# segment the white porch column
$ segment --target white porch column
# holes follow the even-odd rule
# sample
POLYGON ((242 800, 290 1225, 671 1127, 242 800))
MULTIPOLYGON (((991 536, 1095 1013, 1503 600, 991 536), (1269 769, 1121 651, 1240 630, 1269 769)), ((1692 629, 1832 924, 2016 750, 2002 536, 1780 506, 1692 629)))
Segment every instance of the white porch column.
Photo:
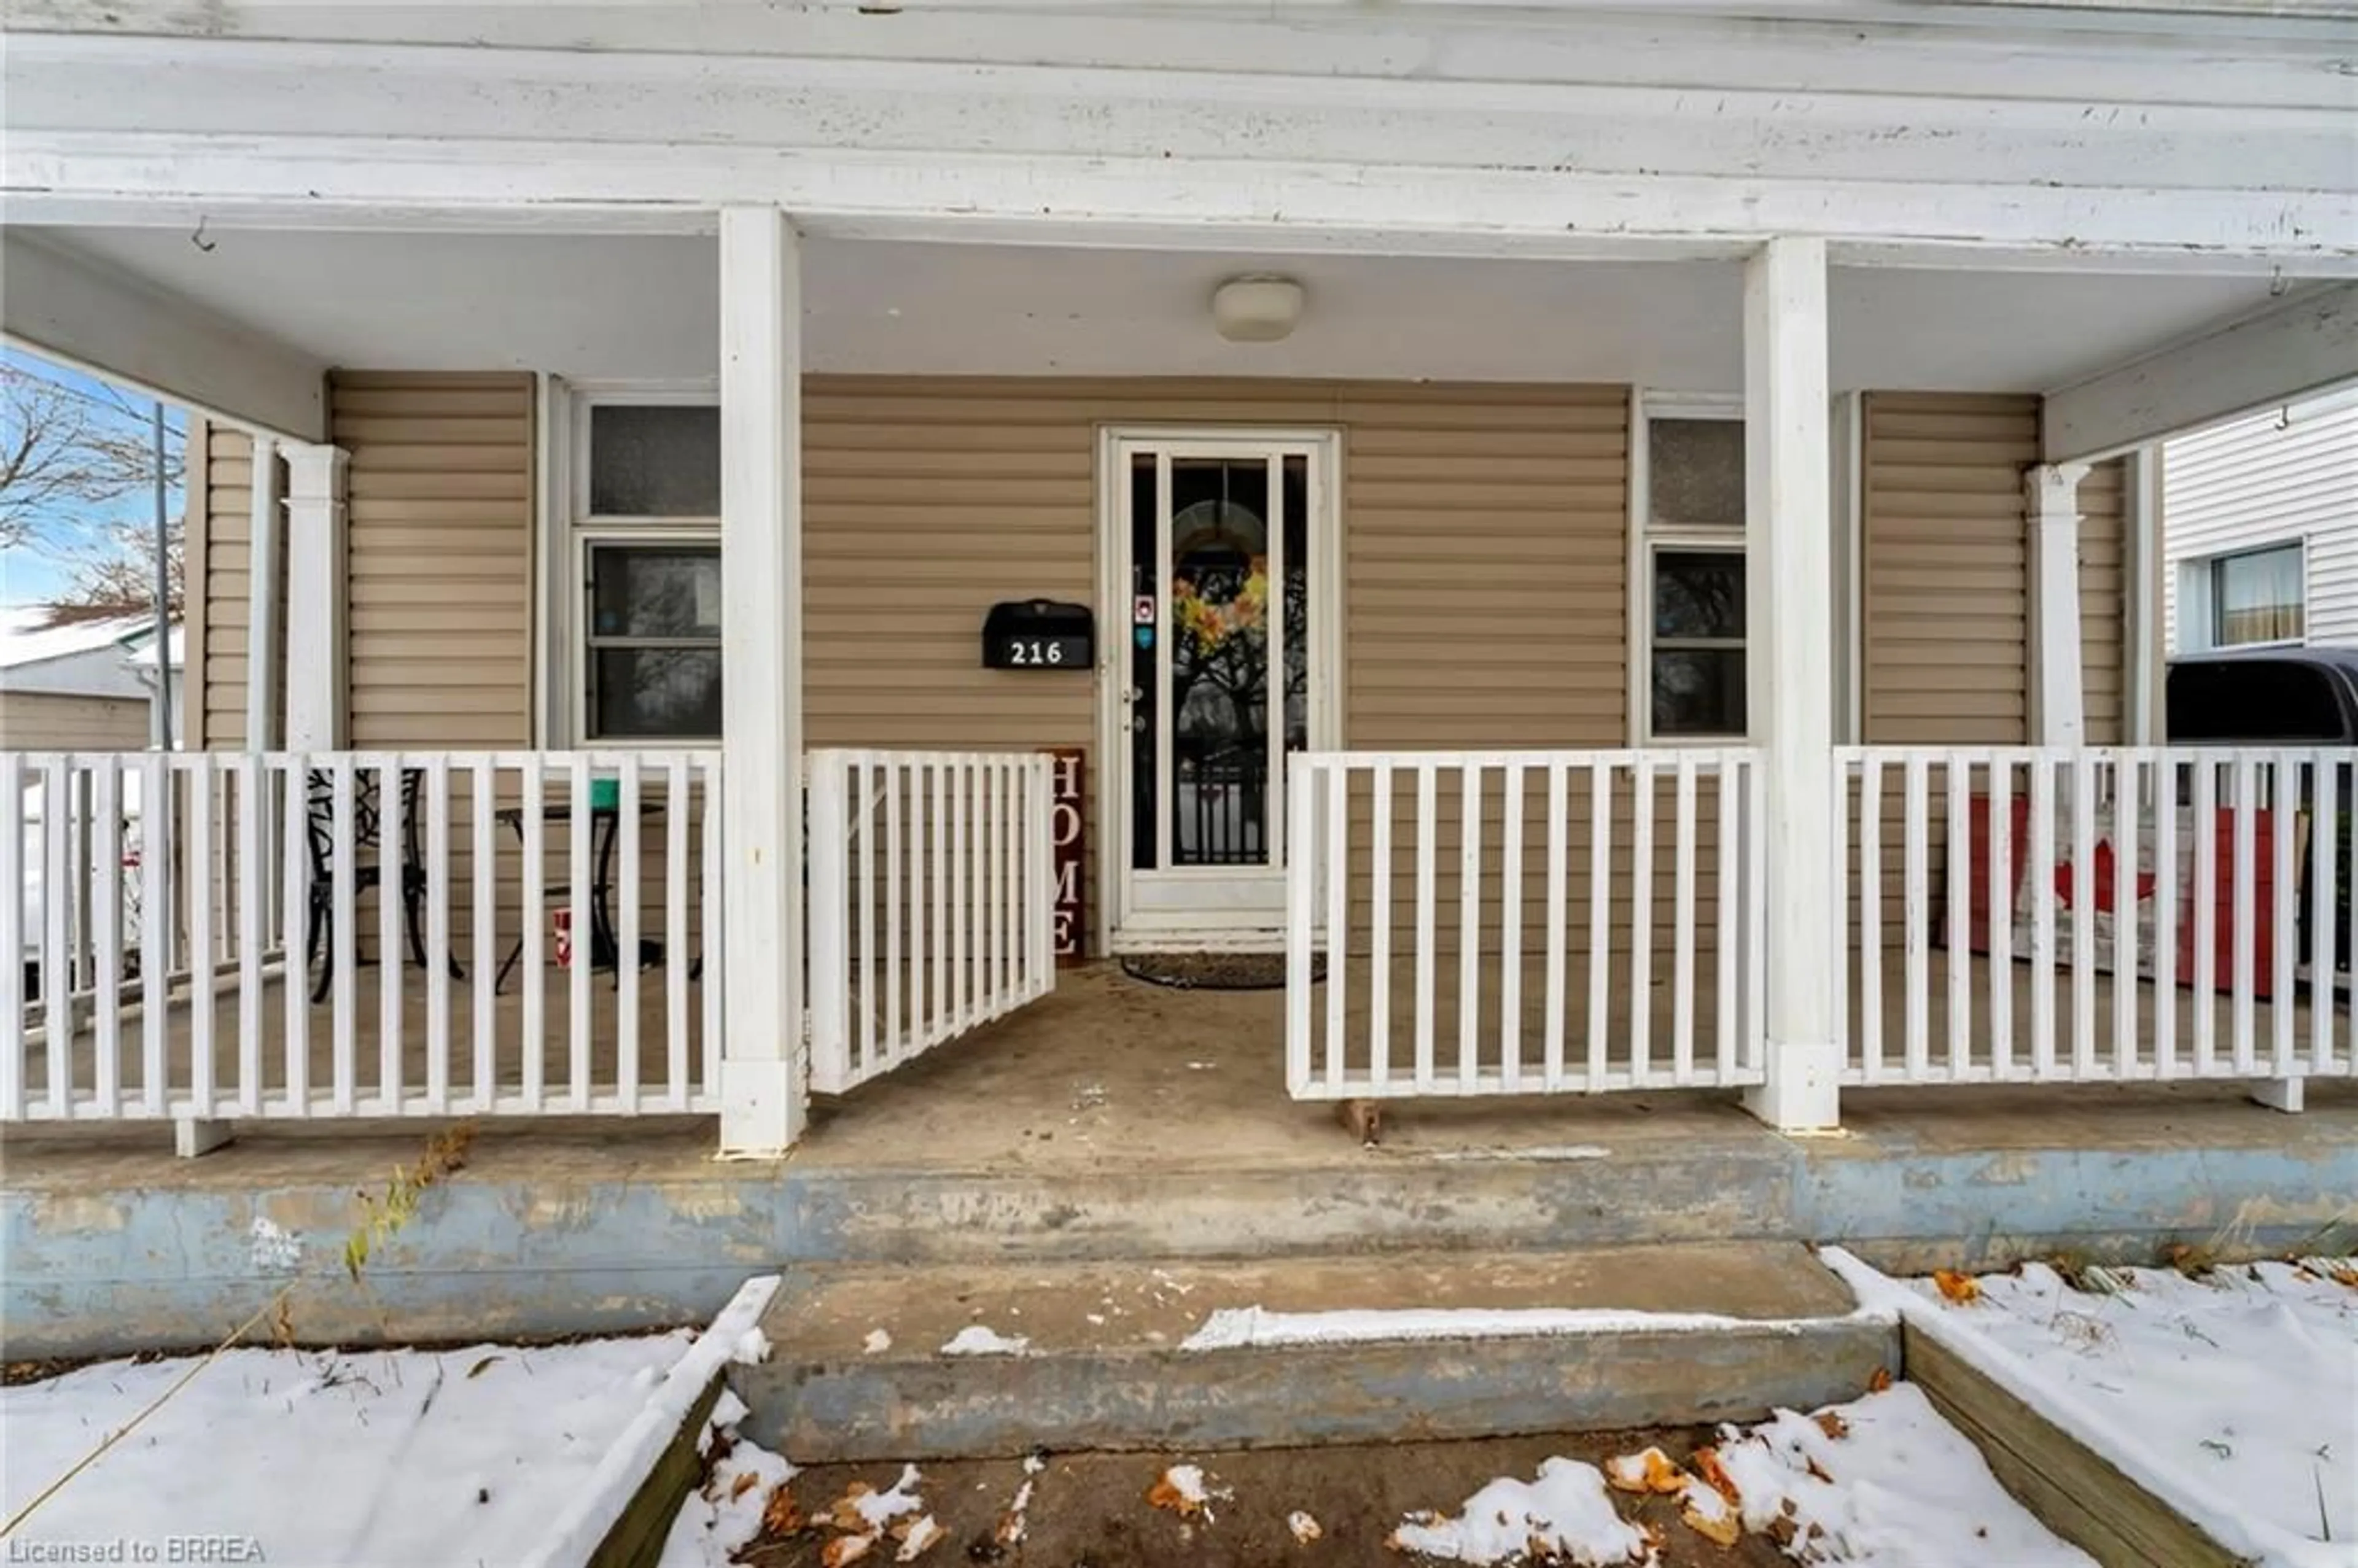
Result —
POLYGON ((2034 466, 2026 473, 2025 487, 2032 582, 2034 685, 2031 706, 2032 743, 2050 747, 2080 747, 2085 740, 2079 575, 2079 488, 2090 470, 2086 463, 2034 466))
POLYGON ((772 208, 731 208, 720 212, 719 261, 723 600, 723 969, 720 1152, 724 1157, 776 1155, 797 1140, 804 1124, 807 1087, 804 1015, 802 578, 799 238, 784 212, 772 208))
POLYGON ((277 592, 283 521, 277 476, 277 444, 272 436, 254 436, 252 444, 247 674, 244 736, 246 752, 260 752, 276 749, 280 730, 276 685, 279 603, 277 592))
POLYGON ((1747 265, 1745 307, 1747 492, 1749 619, 1754 633, 1747 688, 1752 737, 1764 749, 1765 814, 1751 827, 1765 838, 1765 889, 1754 890, 1750 915, 1766 921, 1765 1025, 1768 1080, 1746 1095, 1747 1108, 1781 1131, 1827 1129, 1839 1122, 1837 948, 1843 928, 1842 892, 1835 881, 1834 662, 1836 606, 1832 600, 1833 535, 1825 245, 1819 238, 1784 237, 1768 242, 1747 265))
POLYGON ((293 752, 333 751, 346 745, 348 676, 346 549, 348 453, 331 445, 289 444, 282 449, 287 465, 287 681, 285 745, 293 752))

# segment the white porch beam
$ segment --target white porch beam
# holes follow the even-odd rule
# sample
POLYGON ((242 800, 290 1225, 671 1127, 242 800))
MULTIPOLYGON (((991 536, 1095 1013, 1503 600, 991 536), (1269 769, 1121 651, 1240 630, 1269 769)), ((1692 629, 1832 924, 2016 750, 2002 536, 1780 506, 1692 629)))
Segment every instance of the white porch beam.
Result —
POLYGON ((245 750, 259 752, 276 749, 281 729, 276 676, 279 664, 279 598, 276 589, 280 575, 281 546, 285 526, 278 478, 278 450, 275 438, 256 435, 252 441, 251 470, 250 553, 245 723, 245 750))
POLYGON ((294 444, 283 449, 287 469, 287 575, 286 748, 297 752, 333 751, 347 745, 348 640, 347 535, 348 453, 331 445, 294 444))
POLYGON ((2048 395, 2041 421, 2044 459, 2049 463, 2099 460, 2158 439, 2222 421, 2358 379, 2358 282, 2307 291, 2267 311, 2048 395))
POLYGON ((0 337, 52 359, 242 427, 310 441, 326 436, 325 366, 153 286, 35 238, 20 226, 28 217, 10 202, 9 224, 0 231, 0 337))
POLYGON ((719 229, 723 680, 723 973, 720 1152, 724 1157, 780 1155, 801 1135, 806 1108, 807 1068, 805 1052, 801 431, 800 240, 783 210, 753 206, 724 210, 719 229))
POLYGON ((2031 573, 2033 688, 2030 695, 2032 743, 2040 746, 2075 748, 2085 744, 2084 690, 2079 566, 2080 489, 2091 465, 2078 463, 2033 467, 2025 476, 2025 505, 2031 573))
POLYGON ((1765 887, 1751 892, 1747 916, 1766 922, 1767 1082, 1747 1093, 1747 1108, 1780 1130, 1816 1130, 1837 1125, 1841 1001, 1835 988, 1843 892, 1835 881, 1834 666, 1831 401, 1829 394, 1826 247, 1820 238, 1785 237, 1771 242, 1747 263, 1745 295, 1747 526, 1753 642, 1747 674, 1751 736, 1764 750, 1765 812, 1749 828, 1765 837, 1765 887))
POLYGON ((142 224, 209 219, 218 226, 523 228, 700 232, 711 209, 752 203, 790 209, 803 231, 829 237, 1233 250, 1278 246, 1357 253, 1621 259, 1741 255, 1781 232, 1818 231, 1842 260, 2064 270, 2358 276, 2358 214, 2344 193, 2180 189, 1711 173, 1606 173, 1554 168, 1417 164, 1404 146, 1382 163, 937 151, 678 144, 93 133, 18 130, 0 145, 0 189, 22 222, 142 224))

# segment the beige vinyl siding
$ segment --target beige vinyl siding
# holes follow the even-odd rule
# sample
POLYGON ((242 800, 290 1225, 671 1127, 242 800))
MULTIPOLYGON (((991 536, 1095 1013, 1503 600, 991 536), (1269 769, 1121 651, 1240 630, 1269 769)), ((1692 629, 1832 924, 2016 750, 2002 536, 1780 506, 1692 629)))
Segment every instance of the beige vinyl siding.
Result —
MULTIPOLYGON (((1098 605, 1099 430, 1120 425, 1334 427, 1342 432, 1339 738, 1357 749, 1623 747, 1628 734, 1628 395, 1622 388, 1159 380, 818 377, 805 384, 807 713, 812 745, 951 749, 1087 747, 1092 793, 1106 775, 1091 677, 982 669, 979 629, 994 601, 1044 596, 1098 605)), ((352 742, 363 747, 518 747, 531 743, 533 396, 528 376, 345 374, 331 381, 336 439, 352 452, 352 742)), ((1863 703, 1869 742, 2018 742, 2027 735, 2028 607, 2021 470, 2038 457, 2036 398, 1874 393, 1865 411, 1863 703)), ((2090 479, 2082 582, 2093 733, 2117 733, 2121 568, 2117 473, 2090 479)), ((208 455, 207 515, 224 545, 206 560, 208 609, 235 641, 206 653, 207 703, 218 730, 243 714, 242 659, 243 474, 229 447, 208 455)), ((1671 963, 1672 786, 1666 773, 1657 801, 1651 890, 1656 975, 1671 963)), ((1522 926, 1529 945, 1543 931, 1543 783, 1524 799, 1522 926)), ((1412 778, 1396 794, 1392 939, 1403 942, 1413 919, 1412 778)), ((1697 902, 1706 965, 1715 903, 1716 788, 1703 781, 1697 902)), ((1626 956, 1634 867, 1625 781, 1612 864, 1615 952, 1626 956)), ((1435 886, 1444 950, 1455 951, 1457 802, 1446 796, 1435 886)), ((1565 847, 1571 896, 1584 922, 1590 865, 1582 780, 1565 847)), ((1485 866, 1497 874, 1503 795, 1495 774, 1485 785, 1485 866)), ((1366 920, 1372 879, 1355 876, 1355 920, 1366 920)), ((1887 816, 1887 869, 1898 874, 1896 819, 1887 816)))
MULTIPOLYGON (((2027 744, 2030 737, 2032 570, 2024 492, 2025 471, 2039 461, 2039 399, 2032 396, 1877 393, 1867 395, 1865 410, 1862 675, 1866 742, 1872 744, 2027 744)), ((2113 744, 2122 741, 2126 659, 2125 469, 2115 461, 2096 467, 2082 484, 2079 579, 2084 712, 2090 743, 2113 744)), ((1901 775, 1886 774, 1879 831, 1885 946, 1896 949, 1903 938, 1904 827, 1901 775)), ((1948 849, 1946 794, 1936 776, 1929 794, 1929 862, 1942 887, 1948 849)), ((1848 821, 1858 821, 1855 791, 1848 821)))
POLYGON ((2081 517, 2078 532, 2084 733, 2090 745, 2115 745, 2126 742, 2125 710, 2129 676, 2125 614, 2129 574, 2126 519, 2126 472, 2125 463, 2115 460, 2094 466, 2078 489, 2081 517))
POLYGON ((2039 458, 2036 397, 1874 393, 1865 399, 1862 664, 1863 739, 1867 744, 2020 743, 2028 739, 2029 607, 2022 472, 2039 458))
POLYGON ((354 747, 514 748, 531 744, 531 654, 535 495, 534 382, 526 373, 447 374, 338 372, 330 378, 331 439, 349 452, 350 739, 354 747))
POLYGON ((200 700, 183 702, 189 727, 189 744, 200 748, 235 749, 244 744, 251 583, 252 443, 244 433, 216 425, 198 424, 189 441, 189 468, 196 479, 189 503, 189 589, 193 601, 185 656, 200 700))
POLYGON ((145 750, 150 739, 150 704, 143 699, 32 692, 0 692, 0 751, 38 751, 133 752, 145 750))
POLYGON ((1620 388, 814 377, 806 384, 805 499, 809 730, 813 745, 931 746, 1087 745, 1095 741, 1095 691, 1089 680, 981 669, 979 654, 981 617, 997 600, 1046 597, 1097 603, 1097 429, 1102 424, 1331 426, 1343 428, 1344 637, 1341 727, 1348 745, 1618 745, 1626 732, 1625 589, 1627 395, 1620 388))
MULTIPOLYGON (((1875 393, 1865 398, 1862 540, 1862 690, 1866 744, 2023 744, 2029 739, 2031 604, 2024 473, 2039 458, 2039 400, 2032 396, 1875 393)), ((1891 953, 1905 946, 1905 827, 1902 776, 1893 769, 1884 776, 1878 831, 1883 947, 1891 953)), ((1929 795, 1929 858, 1937 891, 1945 885, 1947 796, 1937 779, 1929 795)), ((1855 914, 1860 872, 1854 852, 1849 896, 1855 914)), ((1855 786, 1845 818, 1855 835, 1860 816, 1855 786)))
MULTIPOLYGON (((1625 733, 1626 392, 1617 388, 1178 381, 990 380, 813 377, 805 385, 805 492, 808 735, 814 746, 1088 748, 1093 799, 1106 762, 1096 754, 1097 688, 1089 678, 982 669, 979 630, 990 603, 1044 596, 1098 604, 1098 434, 1102 425, 1335 427, 1343 430, 1341 735, 1352 747, 1617 745, 1625 733)), ((1091 860, 1101 824, 1091 807, 1091 860)))

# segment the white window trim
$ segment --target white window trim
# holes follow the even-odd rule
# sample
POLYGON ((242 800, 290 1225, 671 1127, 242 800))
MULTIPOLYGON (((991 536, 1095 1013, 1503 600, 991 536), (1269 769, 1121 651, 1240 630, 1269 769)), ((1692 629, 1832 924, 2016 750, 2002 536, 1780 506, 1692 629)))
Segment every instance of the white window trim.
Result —
MULTIPOLYGON (((1660 546, 1745 554, 1747 535, 1742 528, 1688 525, 1650 526, 1650 418, 1743 420, 1745 409, 1741 395, 1682 394, 1633 388, 1630 395, 1627 589, 1628 733, 1632 745, 1643 748, 1714 747, 1745 743, 1749 734, 1655 736, 1651 720, 1651 660, 1653 650, 1653 556, 1660 546)), ((1749 660, 1752 620, 1747 563, 1746 650, 1749 660)))
POLYGON ((2309 539, 2306 534, 2184 558, 2180 562, 2179 627, 2181 653, 2262 651, 2301 647, 2309 644, 2310 595, 2309 539), (2303 631, 2299 637, 2255 642, 2227 643, 2217 641, 2216 575, 2219 566, 2235 559, 2275 553, 2288 549, 2297 552, 2303 631))
MULTIPOLYGON (((590 746, 588 705, 589 643, 582 608, 586 601, 590 552, 594 544, 720 544, 720 519, 589 514, 591 408, 602 405, 718 405, 717 382, 602 380, 563 383, 566 404, 560 435, 552 420, 553 447, 547 468, 550 495, 544 521, 542 613, 548 628, 547 643, 546 712, 561 717, 566 734, 546 738, 557 749, 590 746)), ((593 743, 600 750, 658 750, 719 742, 717 736, 603 737, 593 743)))

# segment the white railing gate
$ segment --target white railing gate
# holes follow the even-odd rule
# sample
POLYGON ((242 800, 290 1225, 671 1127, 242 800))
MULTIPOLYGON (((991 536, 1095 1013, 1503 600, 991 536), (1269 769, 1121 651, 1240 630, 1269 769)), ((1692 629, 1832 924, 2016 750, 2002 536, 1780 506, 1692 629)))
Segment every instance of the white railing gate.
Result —
POLYGON ((810 1081, 816 1092, 842 1093, 1047 994, 1055 986, 1054 759, 1045 753, 830 751, 811 753, 809 786, 810 1081))

